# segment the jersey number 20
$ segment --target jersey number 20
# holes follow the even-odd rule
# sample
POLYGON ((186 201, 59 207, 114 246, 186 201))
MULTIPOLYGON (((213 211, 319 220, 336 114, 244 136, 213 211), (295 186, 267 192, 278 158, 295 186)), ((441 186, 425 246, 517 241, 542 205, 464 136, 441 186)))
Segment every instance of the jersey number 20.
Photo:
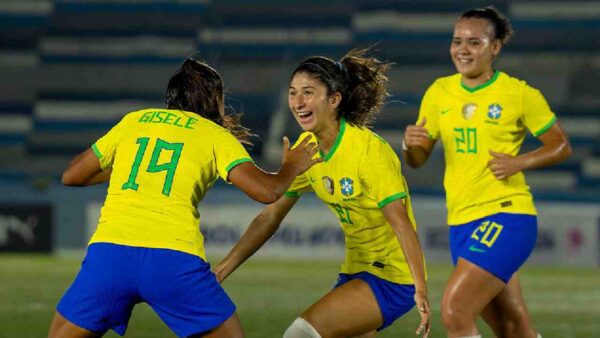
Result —
POLYGON ((456 151, 458 153, 470 153, 477 154, 477 128, 454 128, 455 135, 456 151))
MULTIPOLYGON (((170 194, 174 176, 184 143, 170 143, 160 139, 157 139, 150 162, 146 171, 150 173, 156 173, 162 171, 167 171, 162 191, 162 195, 169 196, 170 194), (159 165, 158 162, 160 155, 163 150, 173 151, 170 162, 164 163, 159 165)), ((139 144, 138 150, 136 154, 128 180, 123 184, 122 189, 124 190, 131 189, 137 191, 139 186, 136 180, 141 163, 150 139, 147 137, 142 137, 137 139, 136 143, 139 144)))

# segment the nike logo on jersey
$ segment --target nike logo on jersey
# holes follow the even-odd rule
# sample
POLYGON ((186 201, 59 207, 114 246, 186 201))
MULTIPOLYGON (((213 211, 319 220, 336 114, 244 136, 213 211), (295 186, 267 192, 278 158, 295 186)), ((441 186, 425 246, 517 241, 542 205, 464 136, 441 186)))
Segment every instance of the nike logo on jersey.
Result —
POLYGON ((469 247, 469 251, 471 251, 481 253, 485 253, 486 251, 487 250, 480 249, 476 247, 474 246, 476 245, 472 245, 469 247))
POLYGON ((450 109, 444 109, 446 110, 441 110, 440 113, 440 115, 444 115, 450 111, 452 110, 450 109))

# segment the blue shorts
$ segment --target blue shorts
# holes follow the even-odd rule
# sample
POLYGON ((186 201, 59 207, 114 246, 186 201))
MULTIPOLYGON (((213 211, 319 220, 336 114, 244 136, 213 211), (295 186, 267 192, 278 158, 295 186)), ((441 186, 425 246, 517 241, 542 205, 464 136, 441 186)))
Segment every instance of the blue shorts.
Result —
POLYGON ((499 213, 464 224, 449 227, 449 238, 453 265, 456 265, 459 257, 463 258, 489 272, 506 283, 527 259, 534 249, 537 237, 537 217, 533 215, 499 213))
POLYGON ((415 305, 414 297, 415 293, 415 289, 414 285, 408 284, 399 284, 388 281, 367 272, 361 272, 354 274, 348 274, 340 273, 338 280, 334 287, 334 289, 354 279, 359 279, 364 281, 369 285, 377 300, 383 319, 383 323, 376 331, 380 331, 391 325, 394 321, 402 316, 412 309, 415 305))
POLYGON ((64 317, 75 325, 100 334, 111 329, 124 336, 134 305, 141 302, 147 302, 163 321, 179 336, 184 337, 208 331, 218 326, 234 314, 235 306, 217 281, 215 276, 210 270, 210 265, 197 256, 173 250, 134 247, 105 243, 93 243, 89 248, 78 275, 57 306, 57 311, 64 317))

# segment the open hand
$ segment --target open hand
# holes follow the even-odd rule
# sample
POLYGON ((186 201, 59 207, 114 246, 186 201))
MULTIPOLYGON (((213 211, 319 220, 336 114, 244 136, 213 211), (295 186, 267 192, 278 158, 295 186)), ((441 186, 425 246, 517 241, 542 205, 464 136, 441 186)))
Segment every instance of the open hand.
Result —
POLYGON ((416 292, 414 297, 416 304, 418 310, 421 317, 421 321, 416 331, 416 335, 423 335, 423 338, 428 338, 430 331, 430 324, 431 308, 426 294, 420 292, 416 292))
POLYGON ((284 135, 283 140, 283 154, 282 165, 290 165, 297 171, 297 175, 301 174, 307 170, 315 164, 323 161, 321 157, 313 159, 314 155, 319 151, 316 142, 309 142, 312 137, 306 137, 294 148, 290 150, 290 143, 288 138, 284 135))

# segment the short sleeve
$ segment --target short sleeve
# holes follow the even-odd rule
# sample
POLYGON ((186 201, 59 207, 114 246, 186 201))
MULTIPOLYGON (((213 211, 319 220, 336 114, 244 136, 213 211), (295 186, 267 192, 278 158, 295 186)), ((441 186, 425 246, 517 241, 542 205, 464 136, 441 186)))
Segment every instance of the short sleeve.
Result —
POLYGON ((438 139, 440 131, 439 128, 439 110, 435 101, 435 88, 436 84, 434 82, 428 89, 424 95, 421 104, 419 112, 419 116, 417 122, 418 123, 424 119, 422 118, 426 118, 426 122, 425 127, 428 130, 430 139, 438 139))
POLYGON ((219 130, 214 136, 212 141, 214 145, 214 155, 215 157, 217 170, 219 175, 224 181, 228 182, 228 175, 231 170, 238 165, 245 162, 254 162, 243 146, 232 134, 225 130, 219 130))
POLYGON ((102 170, 112 167, 117 147, 126 133, 127 127, 128 115, 124 116, 120 122, 115 125, 111 130, 95 142, 91 147, 94 153, 99 160, 102 170))
POLYGON ((556 116, 551 110, 547 102, 539 90, 533 88, 526 85, 524 88, 522 98, 522 120, 525 125, 536 138, 552 127, 556 120, 556 116))
MULTIPOLYGON (((307 192, 312 191, 312 187, 311 187, 309 179, 307 175, 308 171, 296 177, 290 187, 286 192, 285 195, 289 197, 296 197, 300 196, 303 192, 307 192)), ((306 132, 301 134, 299 138, 292 147, 292 149, 296 148, 306 137, 313 137, 311 133, 306 132)), ((319 154, 315 154, 315 157, 321 156, 319 154)))
POLYGON ((312 191, 312 187, 311 186, 308 178, 305 173, 296 177, 290 187, 285 193, 285 196, 292 197, 297 197, 301 195, 302 193, 312 191))
POLYGON ((363 163, 360 169, 361 171, 360 176, 363 184, 374 198, 377 203, 378 208, 382 208, 395 200, 405 198, 408 194, 405 184, 404 179, 401 173, 400 161, 391 147, 386 143, 376 144, 373 141, 374 146, 370 146, 363 163))

